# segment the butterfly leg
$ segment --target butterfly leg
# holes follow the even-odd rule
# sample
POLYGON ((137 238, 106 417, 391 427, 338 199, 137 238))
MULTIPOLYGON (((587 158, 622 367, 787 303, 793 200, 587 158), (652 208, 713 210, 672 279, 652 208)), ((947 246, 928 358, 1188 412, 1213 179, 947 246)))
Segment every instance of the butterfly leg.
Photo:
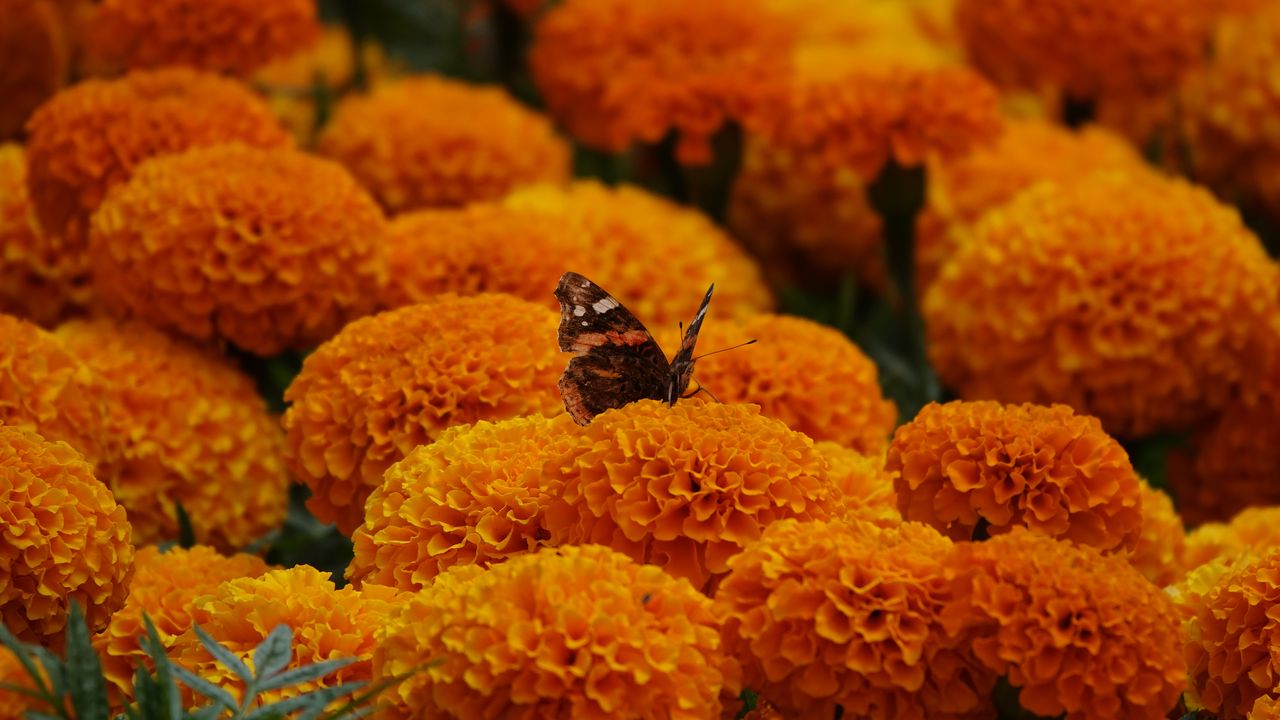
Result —
POLYGON ((723 404, 711 391, 703 386, 696 380, 692 381, 697 385, 697 389, 691 393, 682 396, 682 399, 686 399, 691 398, 699 394, 704 392, 707 394, 717 403, 723 404))

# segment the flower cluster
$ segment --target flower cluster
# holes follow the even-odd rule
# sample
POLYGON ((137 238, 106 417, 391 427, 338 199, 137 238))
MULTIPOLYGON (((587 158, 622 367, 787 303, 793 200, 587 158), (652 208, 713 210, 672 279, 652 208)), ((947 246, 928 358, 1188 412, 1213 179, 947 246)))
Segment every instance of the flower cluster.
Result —
POLYGON ((718 626, 709 600, 684 581, 604 547, 590 545, 547 550, 519 557, 480 573, 467 566, 440 575, 430 588, 410 597, 391 622, 373 657, 376 677, 394 677, 425 665, 425 669, 390 689, 382 717, 571 717, 589 720, 622 717, 661 717, 676 720, 700 720, 721 715, 720 691, 724 681, 718 626))
POLYGON ((375 310, 378 292, 385 280, 385 219, 376 204, 339 165, 291 150, 262 150, 238 144, 228 144, 156 158, 137 167, 130 181, 113 192, 93 216, 90 249, 95 289, 109 307, 201 341, 220 339, 257 354, 268 355, 290 348, 304 349, 327 339, 349 321, 375 310))
POLYGON ((70 60, 67 44, 66 29, 55 0, 13 0, 4 4, 5 22, 0 27, 0 48, 4 48, 4 62, 0 64, 0 99, 0 140, 19 134, 31 111, 66 83, 70 60))
POLYGON ((927 522, 958 541, 982 534, 997 535, 1023 526, 1046 535, 1108 550, 1135 547, 1142 527, 1140 482, 1123 447, 1105 432, 1096 418, 1076 414, 1067 406, 1003 405, 990 401, 931 404, 895 433, 886 457, 886 469, 900 474, 894 480, 903 519, 927 522))
POLYGON ((125 513, 82 456, 66 443, 49 441, 32 432, 0 424, 0 471, 4 492, 0 494, 0 568, 0 621, 21 640, 49 645, 61 644, 71 602, 79 603, 91 630, 105 627, 110 616, 125 603, 134 562, 131 529, 125 513))
POLYGON ((564 411, 555 385, 564 363, 553 342, 558 318, 551 310, 507 295, 483 294, 470 297, 442 296, 433 302, 405 307, 353 322, 309 356, 284 396, 292 404, 282 420, 287 433, 286 461, 293 474, 312 489, 308 506, 317 517, 349 533, 363 522, 365 501, 388 468, 418 446, 432 441, 452 425, 538 414, 550 416, 564 411))
POLYGON ((1243 226, 1239 214, 1188 183, 1145 173, 1115 172, 1068 184, 1042 183, 985 216, 926 293, 924 305, 930 356, 942 380, 965 398, 1066 404, 1100 418, 1107 431, 1120 436, 1138 436, 1161 430, 1183 429, 1222 407, 1254 358, 1263 353, 1264 330, 1274 320, 1279 274, 1257 239, 1243 226))
POLYGON ((1280 546, 1280 506, 1258 506, 1245 509, 1225 523, 1212 522, 1199 525, 1186 536, 1187 568, 1194 568, 1219 560, 1231 560, 1235 558, 1264 555, 1272 549, 1280 546))
POLYGON ((714 607, 723 624, 725 653, 742 663, 742 685, 760 693, 783 712, 796 717, 830 717, 839 706, 850 716, 880 720, 895 718, 966 718, 987 711, 996 676, 973 659, 962 637, 949 635, 940 622, 945 608, 954 601, 948 561, 953 544, 935 530, 913 522, 886 529, 855 521, 830 522, 783 520, 771 525, 759 539, 729 561, 730 571, 717 590, 714 607))
POLYGON ((223 358, 179 342, 146 325, 99 320, 69 322, 58 329, 55 335, 101 379, 107 406, 107 434, 120 439, 122 446, 106 478, 117 501, 127 509, 138 544, 178 538, 174 503, 180 503, 191 518, 197 540, 226 551, 244 546, 281 524, 286 508, 288 479, 282 460, 283 436, 276 419, 269 415, 253 381, 223 358))
POLYGON ((563 183, 569 179, 569 146, 556 136, 548 120, 520 105, 500 89, 471 85, 431 76, 389 82, 366 96, 354 96, 342 101, 317 142, 319 152, 343 164, 390 213, 432 207, 454 207, 477 201, 496 200, 519 187, 540 182, 563 183))
POLYGON ((1160 587, 1166 587, 1179 581, 1189 569, 1187 539, 1183 520, 1175 510, 1172 498, 1166 493, 1143 482, 1141 486, 1141 532, 1137 543, 1129 557, 1129 562, 1154 584, 1160 587))

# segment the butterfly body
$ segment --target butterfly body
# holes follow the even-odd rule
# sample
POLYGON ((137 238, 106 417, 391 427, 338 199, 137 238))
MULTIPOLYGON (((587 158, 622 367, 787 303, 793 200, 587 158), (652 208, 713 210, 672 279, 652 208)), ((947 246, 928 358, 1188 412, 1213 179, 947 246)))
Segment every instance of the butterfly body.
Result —
POLYGON ((674 404, 686 391, 691 381, 694 367, 694 348, 714 287, 709 289, 694 320, 685 332, 680 349, 670 362, 644 325, 619 302, 596 284, 579 274, 567 271, 560 279, 555 294, 562 308, 558 336, 560 350, 575 354, 558 382, 567 410, 577 423, 586 424, 598 413, 644 399, 652 399, 674 404))

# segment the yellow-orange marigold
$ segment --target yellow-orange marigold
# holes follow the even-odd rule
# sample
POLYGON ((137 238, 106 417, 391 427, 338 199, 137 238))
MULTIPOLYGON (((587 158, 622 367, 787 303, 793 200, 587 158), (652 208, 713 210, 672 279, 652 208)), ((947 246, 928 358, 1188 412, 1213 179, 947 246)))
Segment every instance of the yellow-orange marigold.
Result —
POLYGON ((562 273, 570 269, 591 269, 594 248, 588 247, 587 237, 577 232, 563 217, 485 203, 457 209, 432 209, 403 214, 390 220, 387 247, 390 277, 383 294, 383 305, 390 308, 427 301, 444 292, 471 295, 483 292, 502 292, 554 308, 559 308, 552 293, 562 273))
POLYGON ((1247 716, 1247 720, 1280 720, 1280 700, 1272 695, 1259 696, 1247 716))
POLYGON ((387 225, 379 207, 338 164, 290 150, 262 150, 235 143, 156 158, 138 167, 129 182, 112 192, 93 217, 90 247, 95 289, 109 307, 200 341, 219 339, 260 355, 311 347, 331 337, 343 325, 374 310, 386 276, 384 240, 387 225))
POLYGON ((259 557, 245 554, 225 556, 206 546, 197 546, 187 549, 174 547, 162 553, 153 545, 138 550, 127 602, 112 617, 107 627, 92 640, 102 662, 104 674, 114 692, 118 692, 123 699, 132 700, 134 670, 144 656, 139 639, 146 635, 143 614, 151 620, 166 651, 173 647, 178 637, 191 629, 193 604, 199 598, 213 592, 225 581, 262 576, 269 568, 259 557))
POLYGON ((66 83, 70 57, 68 37, 56 4, 48 0, 3 0, 0 4, 0 14, 6 19, 0 26, 0 95, 4 100, 0 107, 0 140, 19 134, 32 111, 66 83))
POLYGON ((844 507, 844 517, 886 525, 895 525, 903 521, 898 508, 894 485, 894 475, 884 469, 884 454, 867 455, 830 441, 814 442, 814 449, 828 461, 827 475, 844 507))
MULTIPOLYGON (((288 669, 330 660, 355 658, 354 662, 317 679, 278 690, 264 691, 258 696, 262 704, 293 697, 306 692, 353 682, 369 682, 372 678, 372 657, 377 644, 375 637, 385 626, 403 598, 392 588, 373 585, 360 591, 350 587, 337 589, 328 574, 302 564, 288 569, 270 570, 255 577, 231 579, 193 601, 189 607, 190 620, 241 659, 250 661, 254 650, 277 625, 288 625, 293 631, 293 654, 288 669)), ((174 662, 232 693, 239 701, 244 682, 209 654, 192 628, 173 639, 169 656, 174 662)))
POLYGON ((1186 537, 1188 568, 1194 568, 1218 559, 1232 560, 1237 558, 1264 555, 1272 549, 1280 546, 1280 506, 1259 506, 1244 509, 1227 522, 1216 522, 1204 523, 1194 528, 1186 537))
POLYGON ((692 3, 679 0, 567 0, 547 12, 537 24, 530 59, 533 77, 551 113, 580 142, 604 151, 621 152, 634 143, 656 144, 671 132, 678 137, 677 155, 684 163, 703 163, 710 158, 709 140, 721 127, 762 111, 772 95, 766 89, 785 74, 792 39, 784 23, 758 0, 702 0, 692 3))
POLYGON ((470 297, 442 296, 435 301, 386 312, 352 323, 310 355, 284 395, 291 404, 283 419, 287 434, 286 461, 293 474, 312 489, 308 507, 324 522, 335 522, 344 533, 351 533, 364 519, 364 503, 387 469, 418 446, 433 441, 450 426, 536 414, 551 416, 564 411, 556 384, 565 362, 554 341, 558 317, 552 310, 507 295, 483 294, 470 297))
POLYGON ((559 183, 569 179, 569 146, 555 134, 548 120, 521 105, 499 88, 472 85, 432 75, 389 82, 366 96, 350 96, 339 103, 318 141, 319 152, 345 165, 390 213, 432 207, 455 207, 478 201, 495 200, 521 186, 542 182, 559 183))
POLYGON ((197 541, 228 551, 243 547, 280 524, 285 515, 289 481, 282 459, 283 435, 276 419, 269 414, 253 380, 221 357, 173 339, 143 323, 96 320, 64 323, 55 335, 101 379, 108 410, 107 432, 123 445, 106 480, 118 502, 127 509, 137 544, 177 539, 178 531, 174 503, 179 502, 190 516, 197 541))
POLYGON ((991 714, 990 693, 996 678, 970 655, 962 639, 948 635, 940 621, 942 611, 953 598, 948 560, 953 544, 931 527, 908 522, 889 529, 858 521, 806 522, 783 520, 771 525, 760 538, 734 557, 715 597, 715 609, 723 624, 724 652, 742 665, 742 686, 756 691, 789 716, 808 718, 829 717, 840 707, 849 716, 874 720, 975 717, 984 710, 991 714))
POLYGON ((761 414, 756 406, 685 401, 670 407, 659 401, 644 400, 601 414, 580 431, 580 441, 569 452, 545 466, 566 500, 560 512, 548 513, 546 527, 553 537, 608 545, 640 561, 661 566, 673 575, 691 580, 697 588, 712 589, 715 579, 729 571, 727 560, 759 536, 766 526, 783 518, 826 519, 843 511, 834 486, 827 474, 827 462, 808 438, 761 414))
POLYGON ((551 549, 517 557, 480 573, 467 566, 441 574, 430 588, 410 597, 379 642, 374 657, 376 677, 392 677, 426 665, 425 669, 386 691, 381 718, 442 718, 569 717, 593 720, 611 718, 665 718, 695 720, 719 717, 723 677, 719 632, 710 601, 687 583, 604 547, 589 545, 551 549))
POLYGON ((266 3, 248 0, 103 0, 97 5, 88 39, 91 55, 105 66, 131 69, 182 66, 246 76, 271 60, 289 55, 314 43, 321 32, 314 0, 273 0, 266 3))
POLYGON ((941 378, 964 398, 1066 404, 1100 418, 1109 432, 1125 437, 1184 428, 1222 407, 1263 347, 1275 310, 1280 273, 1234 210, 1186 182, 1145 173, 1114 172, 1067 184, 1042 183, 985 216, 926 293, 924 305, 930 356, 941 378))
POLYGON ((140 162, 156 156, 231 141, 262 147, 280 147, 291 142, 262 101, 242 84, 222 77, 179 68, 155 71, 139 71, 117 80, 87 80, 55 95, 35 112, 27 126, 28 185, 39 222, 48 235, 64 238, 67 254, 84 255, 89 218, 109 189, 126 181, 140 162))
POLYGON ((1144 481, 1141 485, 1141 507, 1142 519, 1141 532, 1137 544, 1129 556, 1129 562, 1150 581, 1160 587, 1166 587, 1179 581, 1190 567, 1187 559, 1188 553, 1186 533, 1183 521, 1174 508, 1172 498, 1164 492, 1151 486, 1144 481))
POLYGON ((1075 545, 1020 528, 982 543, 958 543, 953 566, 958 574, 951 605, 943 612, 947 629, 969 635, 972 649, 988 668, 1004 677, 1017 689, 1020 707, 1039 716, 1063 716, 1068 720, 1160 720, 1172 709, 1185 684, 1178 610, 1171 599, 1118 555, 1103 555, 1096 548, 1075 545))
POLYGON ((1023 526, 1045 535, 1107 550, 1134 548, 1142 531, 1141 484, 1122 445, 1105 433, 1096 418, 1076 414, 1067 406, 1004 405, 994 402, 956 402, 927 405, 914 419, 897 430, 887 453, 886 469, 897 474, 895 486, 903 519, 927 522, 956 540, 972 538, 978 532, 996 536, 1023 526))
POLYGON ((502 203, 509 208, 559 217, 591 252, 589 268, 566 268, 582 272, 613 294, 654 331, 691 320, 709 284, 717 284, 711 313, 716 317, 743 317, 771 309, 774 301, 756 263, 705 215, 633 186, 607 187, 594 181, 578 181, 565 188, 543 185, 515 192, 502 203))
POLYGON ((364 523, 354 532, 354 556, 346 576, 354 583, 375 583, 413 591, 428 587, 437 575, 458 564, 486 567, 539 548, 563 543, 547 529, 546 512, 561 500, 562 484, 542 466, 570 449, 578 440, 576 428, 568 414, 549 418, 537 415, 496 422, 482 422, 448 429, 429 445, 421 445, 388 469, 365 503, 364 523))
POLYGON ((71 602, 80 604, 91 632, 104 627, 112 614, 124 604, 133 570, 134 549, 130 541, 131 529, 123 507, 117 505, 106 486, 98 480, 91 465, 67 443, 46 440, 35 432, 0 424, 0 519, 0 569, 0 621, 21 640, 55 646, 61 644, 71 602))

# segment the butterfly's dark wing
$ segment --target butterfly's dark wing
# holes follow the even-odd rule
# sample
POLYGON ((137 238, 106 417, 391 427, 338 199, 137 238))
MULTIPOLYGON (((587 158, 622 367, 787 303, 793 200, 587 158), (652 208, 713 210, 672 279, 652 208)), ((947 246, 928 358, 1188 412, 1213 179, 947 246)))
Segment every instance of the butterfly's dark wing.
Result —
POLYGON ((561 277, 555 293, 561 307, 561 320, 558 333, 560 350, 575 354, 559 381, 559 387, 567 410, 577 423, 585 424, 605 410, 620 407, 640 399, 664 399, 671 370, 664 353, 641 322, 614 298, 597 285, 579 274, 568 272, 561 277))
POLYGON ((674 402, 674 398, 681 396, 687 388, 692 377, 694 364, 694 352, 700 329, 706 315, 714 289, 714 283, 709 288, 694 319, 686 330, 679 350, 671 362, 669 393, 672 399, 668 402, 674 402))

